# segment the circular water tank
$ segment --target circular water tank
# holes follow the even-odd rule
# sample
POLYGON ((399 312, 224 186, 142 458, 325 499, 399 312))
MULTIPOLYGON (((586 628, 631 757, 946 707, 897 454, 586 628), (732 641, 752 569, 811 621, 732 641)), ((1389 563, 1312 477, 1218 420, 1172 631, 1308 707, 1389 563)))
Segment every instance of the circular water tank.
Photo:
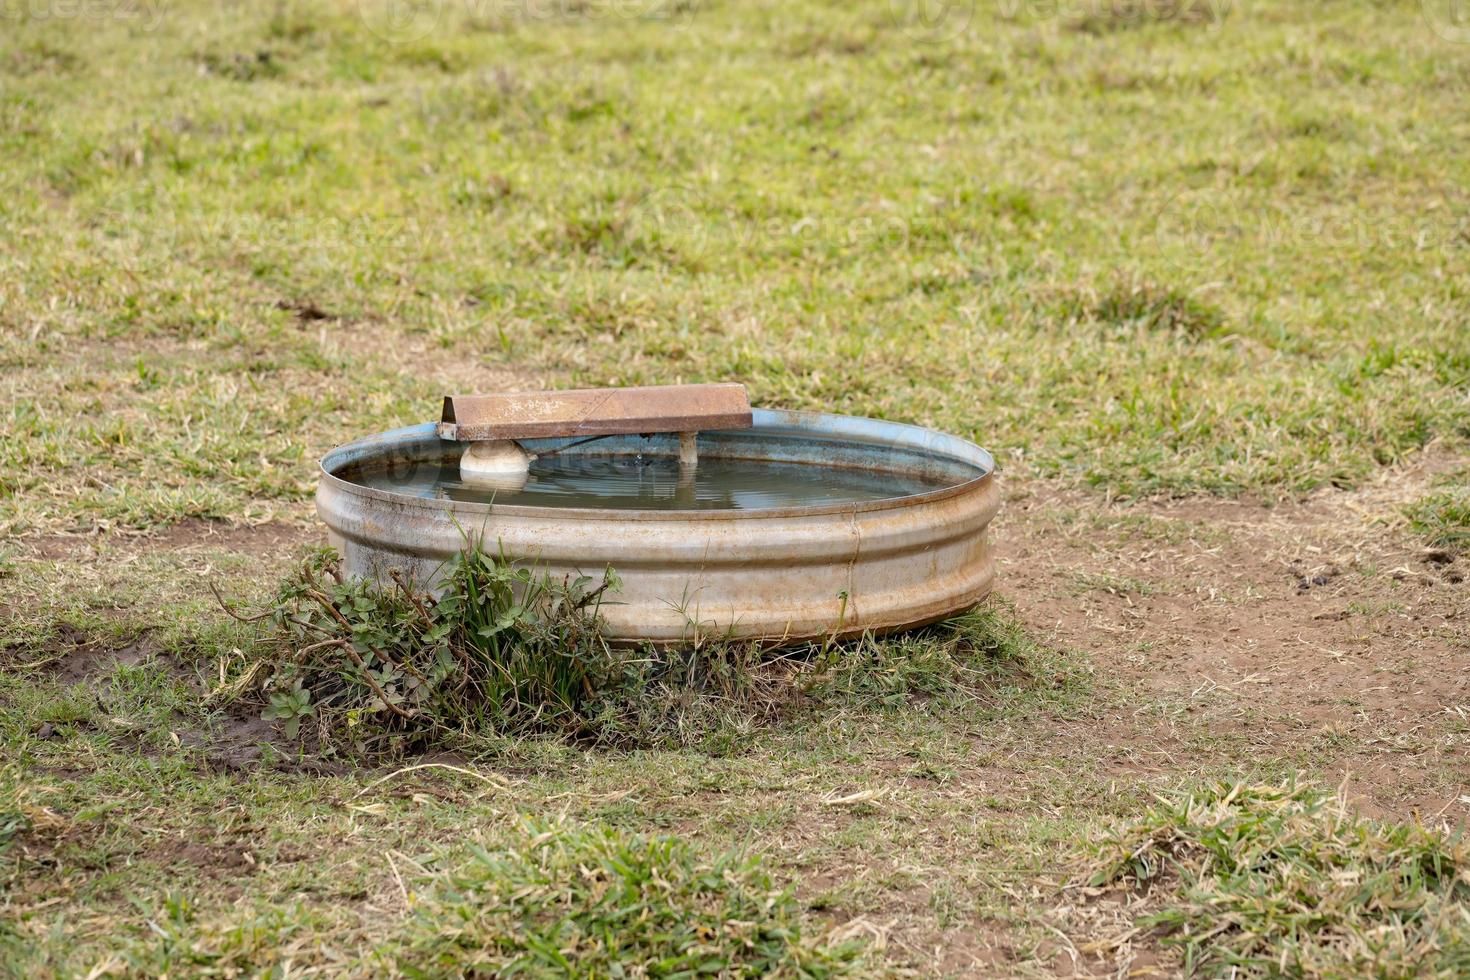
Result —
MULTIPOLYGON (((396 569, 432 589, 443 564, 474 538, 489 550, 553 576, 601 575, 610 566, 621 577, 623 589, 600 607, 609 638, 619 642, 687 643, 700 636, 756 639, 769 643, 894 630, 932 622, 968 608, 990 591, 995 566, 985 532, 1000 503, 991 454, 968 441, 924 428, 857 417, 756 409, 751 429, 700 432, 698 459, 826 467, 836 486, 843 471, 892 476, 897 496, 786 506, 737 505, 655 509, 504 504, 434 492, 432 475, 455 465, 464 445, 442 441, 432 423, 386 432, 335 449, 323 458, 316 506, 349 575, 385 580, 396 569)), ((575 447, 571 439, 525 440, 531 454, 678 455, 677 436, 615 436, 575 447)))

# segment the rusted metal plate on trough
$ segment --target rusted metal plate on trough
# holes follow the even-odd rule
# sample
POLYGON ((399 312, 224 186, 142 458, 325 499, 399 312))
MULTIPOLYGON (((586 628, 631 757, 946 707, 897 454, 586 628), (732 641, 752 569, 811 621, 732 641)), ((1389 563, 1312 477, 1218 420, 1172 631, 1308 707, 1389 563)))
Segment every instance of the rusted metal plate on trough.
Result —
POLYGON ((656 433, 748 428, 752 427, 752 413, 744 385, 729 383, 622 388, 587 389, 446 396, 438 429, 441 439, 460 441, 485 441, 595 435, 656 433))

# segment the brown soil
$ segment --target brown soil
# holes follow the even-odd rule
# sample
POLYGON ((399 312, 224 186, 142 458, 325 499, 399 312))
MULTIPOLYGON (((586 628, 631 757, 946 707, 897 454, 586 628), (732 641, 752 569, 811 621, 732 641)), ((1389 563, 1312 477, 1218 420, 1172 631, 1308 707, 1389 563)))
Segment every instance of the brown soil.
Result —
POLYGON ((53 534, 21 539, 18 543, 27 551, 49 560, 77 559, 101 547, 125 553, 170 552, 185 553, 206 550, 226 550, 260 558, 288 555, 304 544, 316 541, 326 542, 324 532, 318 527, 273 522, 255 525, 197 518, 190 518, 155 530, 128 534, 114 533, 53 534))
MULTIPOLYGON (((1035 481, 1014 480, 993 531, 1000 562, 998 589, 1032 630, 1063 648, 1087 652, 1101 685, 1123 693, 1136 708, 1059 727, 1053 738, 1078 741, 1078 757, 1123 781, 1158 785, 1284 763, 1346 790, 1368 815, 1461 826, 1470 816, 1465 748, 1470 745, 1470 558, 1425 546, 1402 526, 1401 505, 1421 493, 1432 465, 1359 491, 1329 493, 1294 503, 1196 500, 1111 504, 1035 481)), ((1048 971, 1058 974, 1172 975, 1175 963, 1140 936, 1099 958, 1079 936, 1123 935, 1132 918, 1127 908, 1067 910, 1078 897, 1069 891, 1056 897, 1059 942, 1041 951, 1048 971)), ((983 926, 976 932, 977 976, 992 973, 985 965, 992 940, 983 926)))
POLYGON ((204 843, 182 839, 165 840, 148 852, 149 859, 163 866, 178 866, 234 875, 249 874, 257 867, 257 862, 248 848, 204 843))
POLYGON ((1329 494, 1309 502, 1277 505, 1207 501, 1105 506, 1088 497, 1034 486, 1016 488, 994 531, 1001 557, 1000 588, 1030 626, 1066 648, 1089 652, 1101 678, 1178 707, 1181 716, 1163 721, 1121 716, 1090 737, 1119 745, 1120 771, 1140 773, 1180 770, 1181 730, 1247 738, 1267 760, 1301 749, 1342 744, 1331 770, 1370 811, 1388 815, 1445 814, 1460 794, 1436 781, 1441 755, 1463 751, 1451 736, 1457 706, 1470 709, 1470 672, 1464 614, 1470 594, 1464 560, 1429 549, 1400 530, 1372 521, 1372 492, 1329 494))
MULTIPOLYGON (((116 637, 95 635, 71 625, 61 624, 38 652, 29 653, 23 669, 38 671, 64 686, 81 685, 96 689, 119 664, 134 666, 146 663, 159 663, 178 681, 200 693, 205 693, 197 673, 170 655, 158 651, 147 633, 121 642, 116 637)), ((181 747, 202 751, 205 763, 217 771, 245 771, 269 761, 279 767, 293 754, 273 723, 262 720, 258 704, 231 704, 218 714, 207 731, 181 726, 177 733, 181 747)), ((57 727, 47 723, 34 733, 39 738, 59 737, 57 727)), ((139 754, 150 755, 152 750, 139 744, 139 754)))

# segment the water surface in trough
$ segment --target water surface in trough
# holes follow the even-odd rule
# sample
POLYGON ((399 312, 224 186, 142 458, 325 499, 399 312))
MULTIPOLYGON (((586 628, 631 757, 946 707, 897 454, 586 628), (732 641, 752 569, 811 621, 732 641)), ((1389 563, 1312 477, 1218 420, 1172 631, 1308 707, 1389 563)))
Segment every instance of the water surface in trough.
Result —
POLYGON ((754 509, 869 501, 912 495, 938 489, 953 482, 920 475, 795 463, 702 456, 692 474, 682 474, 677 459, 662 455, 601 454, 580 452, 546 456, 532 461, 528 480, 521 489, 496 489, 461 481, 457 458, 392 462, 343 470, 336 475, 350 482, 393 493, 466 502, 555 507, 666 510, 754 509))

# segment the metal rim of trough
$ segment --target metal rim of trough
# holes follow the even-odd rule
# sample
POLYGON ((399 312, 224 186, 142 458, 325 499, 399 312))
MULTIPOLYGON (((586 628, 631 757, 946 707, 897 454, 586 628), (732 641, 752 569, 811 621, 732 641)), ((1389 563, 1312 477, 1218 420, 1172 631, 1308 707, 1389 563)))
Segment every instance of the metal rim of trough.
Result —
MULTIPOLYGON (((561 520, 738 520, 756 514, 763 516, 791 516, 832 514, 887 509, 896 506, 910 506, 957 495, 996 477, 994 459, 986 449, 961 438, 910 424, 852 416, 770 409, 753 409, 757 428, 775 427, 787 421, 814 435, 847 438, 883 445, 891 440, 875 437, 874 427, 922 436, 933 451, 967 461, 985 472, 969 480, 926 492, 876 500, 765 508, 758 510, 654 510, 453 502, 453 510, 474 513, 500 513, 509 516, 551 516, 561 520)), ((342 480, 334 472, 370 457, 372 448, 401 444, 405 438, 437 434, 438 423, 424 423, 387 431, 336 447, 319 460, 319 479, 354 494, 405 505, 437 510, 448 509, 445 502, 383 491, 342 480)))
MULTIPOLYGON (((902 423, 812 413, 754 410, 754 430, 710 434, 726 448, 773 446, 802 454, 806 440, 826 441, 860 456, 878 457, 896 449, 914 460, 927 455, 973 477, 931 491, 881 500, 738 510, 623 510, 461 502, 369 489, 335 475, 356 462, 390 459, 397 450, 410 462, 442 445, 434 422, 378 434, 335 449, 323 458, 316 507, 351 576, 381 579, 398 569, 431 586, 448 558, 463 548, 468 534, 498 544, 505 555, 556 575, 598 574, 609 565, 621 574, 624 591, 601 610, 611 642, 676 645, 689 642, 691 631, 776 645, 815 638, 905 629, 944 618, 974 604, 992 588, 996 565, 985 532, 1001 502, 991 454, 964 439, 902 423)), ((780 458, 736 453, 733 458, 780 458)))

